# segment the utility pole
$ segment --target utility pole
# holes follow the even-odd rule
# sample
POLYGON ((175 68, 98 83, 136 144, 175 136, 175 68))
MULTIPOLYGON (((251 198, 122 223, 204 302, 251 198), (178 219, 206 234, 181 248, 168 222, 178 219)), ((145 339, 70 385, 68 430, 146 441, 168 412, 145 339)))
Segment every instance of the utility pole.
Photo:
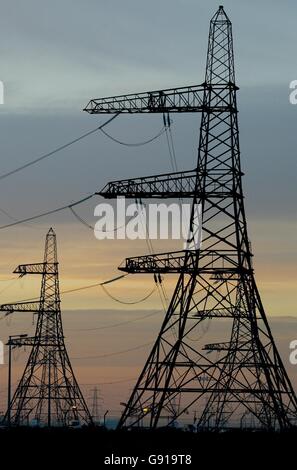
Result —
POLYGON ((197 409, 197 427, 207 425, 211 415, 212 427, 221 428, 246 413, 255 418, 256 426, 268 429, 284 429, 293 426, 297 416, 297 399, 273 338, 255 280, 245 212, 239 142, 237 95, 238 88, 235 81, 232 24, 221 5, 210 22, 205 78, 203 84, 91 100, 84 110, 91 114, 174 113, 200 112, 201 116, 198 156, 195 169, 191 170, 109 182, 98 194, 106 198, 126 197, 140 200, 144 198, 190 198, 192 203, 188 245, 186 250, 127 258, 120 270, 129 273, 178 274, 178 281, 159 333, 120 420, 119 427, 137 426, 143 421, 145 426, 156 429, 163 415, 171 412, 175 399, 180 403, 177 418, 197 409), (213 331, 220 331, 219 323, 224 321, 229 331, 226 339, 215 342, 191 341, 192 336, 203 322, 210 319, 213 331), (197 206, 201 208, 202 227, 194 212, 197 206), (203 243, 196 243, 200 229, 203 243))

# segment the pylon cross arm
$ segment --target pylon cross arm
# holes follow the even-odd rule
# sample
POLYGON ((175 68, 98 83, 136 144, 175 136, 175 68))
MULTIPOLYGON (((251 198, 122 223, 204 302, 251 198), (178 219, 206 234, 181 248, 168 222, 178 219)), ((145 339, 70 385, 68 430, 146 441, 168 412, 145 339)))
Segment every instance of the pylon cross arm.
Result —
POLYGON ((19 265, 13 272, 21 275, 22 276, 28 274, 55 274, 57 267, 58 263, 50 263, 45 262, 41 263, 27 264, 19 265))
POLYGON ((27 312, 38 313, 40 308, 40 303, 38 302, 20 302, 18 303, 12 303, 4 304, 0 305, 0 311, 7 312, 7 313, 20 312, 27 312))
POLYGON ((178 172, 128 179, 109 182, 102 190, 97 193, 107 199, 114 198, 118 196, 124 196, 130 198, 146 198, 159 197, 174 198, 183 196, 184 197, 193 197, 195 193, 196 177, 197 177, 196 170, 178 172))
POLYGON ((7 345, 9 346, 16 347, 29 346, 33 346, 36 342, 36 338, 34 337, 20 337, 18 338, 13 338, 8 341, 7 345))
MULTIPOLYGON (((146 92, 108 97, 104 97, 90 100, 84 110, 90 114, 109 114, 121 112, 122 113, 163 113, 172 112, 176 113, 185 112, 201 112, 205 109, 204 102, 204 91, 211 88, 219 93, 224 90, 235 86, 232 83, 228 84, 225 83, 221 84, 210 85, 205 83, 200 85, 188 86, 146 92)), ((212 107, 216 110, 220 112, 230 109, 226 104, 222 103, 223 104, 212 107)))
MULTIPOLYGON (((236 250, 225 250, 225 252, 216 250, 200 250, 200 259, 199 269, 197 267, 197 254, 196 250, 188 250, 186 251, 180 251, 157 254, 152 254, 135 257, 126 258, 124 262, 119 266, 119 270, 133 274, 134 273, 185 273, 189 274, 196 273, 198 269, 199 273, 212 274, 216 272, 218 268, 225 273, 236 276, 242 274, 243 268, 237 266, 237 254, 236 250)), ((244 273, 248 275, 248 270, 244 273)))

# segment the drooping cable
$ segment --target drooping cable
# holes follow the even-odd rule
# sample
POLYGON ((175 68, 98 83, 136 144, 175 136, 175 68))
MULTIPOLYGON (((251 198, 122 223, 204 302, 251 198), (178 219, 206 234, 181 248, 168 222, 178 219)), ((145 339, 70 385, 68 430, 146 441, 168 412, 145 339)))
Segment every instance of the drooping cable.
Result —
POLYGON ((38 219, 39 218, 59 212, 73 207, 79 205, 95 196, 97 194, 95 193, 92 194, 87 196, 76 201, 58 208, 54 209, 41 213, 37 214, 37 215, 25 218, 26 219, 17 220, 14 222, 4 225, 0 226, 0 230, 1 230, 14 226, 38 219))
MULTIPOLYGON (((140 201, 136 200, 136 204, 139 209, 138 208, 138 213, 140 216, 141 223, 145 232, 146 236, 145 240, 150 254, 154 255, 154 250, 152 242, 150 238, 149 237, 149 229, 146 217, 142 217, 143 213, 142 206, 146 207, 145 206, 145 204, 140 201)), ((156 285, 164 313, 166 312, 167 308, 167 304, 168 300, 163 284, 157 280, 156 285)))
POLYGON ((0 279, 0 282, 6 282, 11 281, 19 278, 17 277, 18 278, 12 277, 11 278, 5 279, 0 279))
POLYGON ((104 284, 101 284, 101 287, 105 294, 113 300, 119 303, 126 305, 133 305, 141 303, 145 301, 150 297, 151 297, 154 292, 156 291, 156 287, 155 287, 146 295, 142 298, 135 301, 124 301, 116 297, 109 293, 104 284))
POLYGON ((7 216, 8 218, 14 221, 16 221, 16 219, 5 210, 1 208, 0 207, 0 212, 7 216))
MULTIPOLYGON (((163 119, 166 131, 166 137, 168 148, 171 165, 173 172, 178 172, 179 170, 177 162, 176 152, 172 134, 171 125, 173 121, 170 119, 169 112, 167 115, 163 114, 163 119)), ((182 221, 184 229, 185 231, 186 225, 186 220, 185 220, 183 212, 181 208, 182 221)), ((180 208, 182 207, 183 201, 184 203, 183 198, 179 196, 179 200, 180 208)))
POLYGON ((110 382, 99 382, 98 385, 111 385, 121 383, 127 382, 134 381, 138 378, 136 377, 132 377, 134 378, 130 378, 118 380, 110 382))
POLYGON ((100 129, 103 134, 114 142, 124 146, 132 147, 136 147, 143 146, 152 142, 160 137, 166 130, 165 125, 156 135, 149 139, 148 140, 136 143, 130 143, 124 142, 112 136, 108 133, 102 129, 100 129))
POLYGON ((175 150, 173 140, 170 125, 172 124, 171 123, 168 117, 168 120, 169 124, 165 127, 166 131, 166 137, 169 153, 171 164, 173 172, 178 172, 178 167, 177 163, 175 150))
MULTIPOLYGON (((67 290, 61 291, 61 294, 66 294, 84 290, 92 288, 101 286, 105 293, 111 298, 115 301, 123 304, 132 305, 137 304, 143 302, 153 295, 156 290, 155 286, 148 294, 141 298, 135 301, 124 301, 117 298, 108 292, 105 286, 111 283, 121 279, 129 275, 128 273, 116 277, 109 280, 98 283, 93 284, 67 290)), ((9 302, 12 303, 29 302, 34 301, 38 301, 40 297, 33 297, 35 298, 30 298, 19 300, 15 302, 9 302)), ((7 316, 14 312, 5 312, 7 316)), ((18 278, 14 278, 14 281, 18 280, 18 278)), ((7 286, 4 290, 10 286, 7 286)))
POLYGON ((123 225, 118 227, 118 226, 113 229, 107 230, 100 230, 100 231, 94 227, 93 227, 77 213, 78 212, 74 210, 72 206, 68 208, 70 209, 70 210, 77 220, 89 229, 95 232, 106 233, 115 232, 123 228, 127 225, 128 221, 123 225))
POLYGON ((118 351, 114 351, 112 352, 99 355, 85 356, 75 357, 71 357, 72 360, 89 359, 93 359, 110 357, 118 355, 124 354, 138 350, 145 348, 145 347, 153 345, 155 341, 150 341, 150 342, 139 345, 126 349, 118 351))
POLYGON ((118 116, 121 112, 118 112, 105 122, 101 125, 92 130, 87 132, 65 144, 64 144, 49 152, 44 154, 39 157, 8 172, 4 173, 0 175, 0 181, 35 164, 59 152, 80 141, 94 133, 102 129, 118 116))

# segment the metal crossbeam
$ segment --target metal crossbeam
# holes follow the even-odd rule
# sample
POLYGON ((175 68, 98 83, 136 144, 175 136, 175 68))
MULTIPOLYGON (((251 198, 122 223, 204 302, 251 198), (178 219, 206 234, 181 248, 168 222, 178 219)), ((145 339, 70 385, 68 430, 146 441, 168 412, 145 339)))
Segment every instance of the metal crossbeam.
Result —
POLYGON ((15 312, 27 312, 38 313, 40 309, 40 303, 38 302, 18 302, 20 303, 16 303, 4 304, 0 305, 0 311, 3 311, 8 313, 9 314, 15 312))
MULTIPOLYGON (((197 272, 197 255, 196 251, 177 251, 173 252, 146 255, 135 257, 126 258, 125 262, 118 269, 125 272, 132 273, 185 273, 189 274, 197 272)), ((200 265, 198 269, 199 273, 212 274, 217 272, 218 268, 222 272, 234 275, 239 273, 246 274, 251 272, 247 269, 242 267, 239 269, 236 258, 237 254, 231 250, 225 252, 213 250, 200 250, 200 265)))
POLYGON ((8 346, 18 347, 27 346, 32 346, 35 344, 36 340, 36 338, 34 337, 19 337, 15 338, 10 338, 8 342, 7 343, 8 346))
MULTIPOLYGON (((173 198, 202 196, 196 188, 197 174, 196 170, 183 171, 135 178, 112 181, 106 184, 102 190, 96 193, 107 199, 111 199, 120 196, 124 196, 128 198, 173 198)), ((205 187, 204 197, 211 198, 217 198, 234 197, 234 192, 232 185, 233 174, 226 173, 222 179, 222 175, 217 172, 207 176, 205 187)))
MULTIPOLYGON (((40 341, 37 340, 36 337, 26 337, 22 338, 14 338, 10 339, 7 343, 8 346, 12 346, 13 348, 27 346, 35 346, 38 341, 39 346, 46 347, 54 347, 56 346, 56 342, 54 338, 48 337, 47 339, 43 339, 40 341)), ((63 387, 66 388, 66 386, 63 387)))
MULTIPOLYGON (((91 114, 109 114, 121 112, 130 114, 135 113, 163 113, 172 112, 176 113, 185 112, 201 112, 207 108, 207 104, 203 102, 204 95, 204 91, 208 90, 219 95, 222 91, 237 88, 233 83, 227 83, 213 85, 205 84, 191 86, 166 89, 108 97, 99 98, 90 100, 84 110, 91 114)), ((213 112, 219 112, 230 111, 230 107, 227 102, 225 103, 218 99, 216 104, 214 100, 209 108, 213 112)))
POLYGON ((30 274, 53 274, 56 272, 58 263, 36 263, 32 264, 26 264, 20 265, 12 272, 23 275, 30 274))

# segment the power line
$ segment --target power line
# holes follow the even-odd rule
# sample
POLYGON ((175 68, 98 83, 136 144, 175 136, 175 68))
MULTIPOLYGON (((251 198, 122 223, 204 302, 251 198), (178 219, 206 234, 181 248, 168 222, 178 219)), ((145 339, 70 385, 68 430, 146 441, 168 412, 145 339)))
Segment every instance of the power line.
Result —
MULTIPOLYGON (((100 130, 108 137, 118 143, 123 145, 136 146, 144 145, 158 138, 166 131, 166 127, 163 127, 159 133, 149 140, 139 143, 125 143, 114 138, 104 131, 102 129, 120 114, 120 112, 118 112, 103 124, 71 141, 19 167, 4 174, 0 175, 0 180, 6 178, 51 156, 94 133, 99 130, 100 130)), ((87 223, 73 208, 75 206, 80 204, 94 196, 96 193, 90 195, 73 203, 51 210, 23 219, 18 220, 3 209, 0 208, 0 212, 1 212, 10 218, 14 222, 0 226, 0 230, 35 220, 39 218, 59 212, 68 208, 76 218, 78 220, 89 229, 94 230, 92 226, 87 223)), ((122 227, 116 227, 114 230, 115 231, 122 227)))
POLYGON ((93 359, 109 357, 117 355, 125 354, 126 353, 141 349, 153 344, 153 342, 149 342, 135 347, 124 350, 108 353, 100 355, 91 356, 71 357, 72 360, 87 359, 93 359))
POLYGON ((99 382, 98 385, 111 385, 121 383, 133 381, 137 380, 136 379, 136 377, 132 377, 134 378, 129 378, 115 381, 109 382, 99 382))
POLYGON ((116 323, 94 328, 75 328, 67 329, 67 331, 80 331, 78 332, 89 331, 100 330, 118 327, 121 326, 139 321, 156 315, 160 313, 160 309, 151 313, 132 319, 116 323))
POLYGON ((10 219, 16 221, 16 219, 5 210, 1 208, 0 207, 0 212, 1 212, 5 215, 10 219))
POLYGON ((97 229, 93 227, 74 210, 73 207, 69 207, 69 208, 71 212, 80 223, 88 228, 94 232, 106 233, 115 232, 126 226, 128 222, 127 222, 122 225, 118 227, 118 226, 113 229, 107 230, 97 230, 97 229))
MULTIPOLYGON (((156 285, 161 302, 161 303, 165 313, 167 309, 167 304, 166 306, 167 301, 166 294, 163 287, 160 283, 156 283, 156 285)), ((143 212, 141 206, 145 206, 142 202, 138 202, 136 199, 136 205, 141 209, 138 213, 140 216, 141 223, 146 233, 149 234, 148 225, 146 217, 144 221, 142 216, 143 212)), ((150 254, 154 253, 153 245, 151 239, 148 237, 146 237, 146 243, 150 254)))
MULTIPOLYGON (((130 274, 123 274, 121 275, 116 277, 105 281, 101 281, 101 282, 80 287, 66 290, 59 292, 62 294, 72 293, 73 292, 87 289, 96 287, 114 282, 123 278, 129 275, 130 274)), ((16 301, 10 303, 15 303, 32 301, 39 300, 39 297, 36 297, 32 298, 28 298, 16 301)), ((20 278, 18 277, 13 280, 17 280, 20 278)))
MULTIPOLYGON (((146 300, 155 292, 156 288, 154 287, 150 292, 140 299, 136 301, 131 301, 127 302, 119 299, 110 294, 104 286, 111 283, 121 279, 129 275, 130 274, 124 274, 114 278, 101 282, 75 288, 62 291, 61 290, 61 294, 66 294, 84 290, 92 288, 101 286, 105 293, 111 298, 115 301, 119 302, 119 303, 131 305, 135 304, 140 303, 146 300)), ((26 302, 31 301, 35 301, 39 299, 39 297, 35 297, 33 298, 29 298, 20 300, 15 302, 10 302, 13 303, 26 302)), ((4 288, 0 293, 7 289, 10 285, 10 284, 4 288)), ((18 280, 20 278, 14 278, 12 283, 18 280)), ((13 312, 6 312, 6 316, 13 312)))
MULTIPOLYGON (((175 148, 171 129, 171 125, 173 121, 170 119, 169 115, 163 115, 163 119, 165 127, 166 133, 166 137, 168 148, 171 165, 174 172, 178 172, 178 167, 175 148)), ((183 211, 181 211, 182 215, 182 219, 183 227, 185 227, 186 223, 183 211)), ((183 204, 183 199, 184 198, 180 197, 179 198, 180 205, 183 204)))
MULTIPOLYGON (((143 302, 149 298, 156 290, 155 286, 147 295, 142 298, 135 301, 123 301, 115 297, 108 292, 104 285, 115 281, 119 279, 127 276, 129 274, 126 274, 108 281, 103 282, 77 288, 71 289, 65 291, 61 291, 61 294, 66 294, 84 290, 96 287, 101 286, 105 293, 113 300, 119 303, 127 305, 135 305, 143 302)), ((102 329, 109 328, 120 325, 128 323, 132 323, 134 321, 138 321, 138 319, 132 320, 126 322, 122 322, 118 324, 98 328, 84 329, 77 329, 77 331, 84 331, 102 329)), ((18 301, 16 303, 23 302, 34 301, 39 300, 39 297, 35 297, 33 298, 29 298, 18 301)), ((1 319, 13 313, 13 311, 8 311, 1 319)), ((148 317, 154 315, 152 314, 146 315, 148 316, 140 317, 139 319, 148 317)), ((5 288, 0 292, 0 293, 10 286, 10 284, 5 288)), ((16 277, 13 282, 19 279, 16 277)), ((14 301, 10 303, 15 303, 14 301)))
POLYGON ((166 127, 164 125, 161 130, 153 137, 145 141, 140 142, 136 143, 128 143, 118 140, 120 139, 115 138, 108 133, 102 129, 100 129, 103 134, 110 139, 115 142, 121 145, 131 147, 136 147, 145 145, 152 142, 158 138, 166 131, 166 127))
MULTIPOLYGON (((0 176, 0 180, 4 179, 41 161, 76 143, 99 130, 105 135, 112 140, 122 145, 131 146, 138 146, 145 145, 155 140, 159 137, 166 131, 166 127, 162 127, 162 129, 153 137, 148 140, 142 142, 136 143, 126 143, 119 140, 115 138, 102 129, 118 116, 121 112, 118 112, 103 124, 71 141, 57 148, 52 151, 45 154, 15 169, 1 175, 0 176)), ((34 216, 26 219, 18 220, 12 216, 6 211, 0 207, 0 211, 12 220, 14 222, 0 227, 0 229, 4 229, 9 227, 31 221, 44 216, 66 209, 70 209, 74 216, 84 225, 93 231, 93 227, 89 224, 73 210, 74 206, 83 201, 78 201, 78 202, 34 216)), ((118 230, 120 228, 118 226, 114 231, 118 230)))
POLYGON ((49 152, 16 168, 15 169, 1 175, 0 176, 0 180, 4 179, 37 163, 57 153, 74 144, 96 132, 99 130, 101 130, 113 120, 121 113, 118 112, 105 122, 101 125, 92 130, 87 132, 65 144, 64 144, 49 152))
MULTIPOLYGON (((2 208, 0 208, 0 212, 7 216, 10 220, 16 221, 18 220, 14 217, 7 211, 2 208)), ((27 225, 27 227, 32 228, 31 226, 27 225)))
POLYGON ((128 276, 128 274, 124 274, 120 276, 118 276, 109 280, 98 283, 88 285, 76 288, 70 289, 63 291, 61 291, 61 294, 66 294, 74 292, 88 289, 100 286, 102 286, 109 283, 114 282, 128 276))
POLYGON ((73 208, 74 207, 69 207, 70 210, 77 220, 85 226, 91 230, 94 231, 94 227, 93 227, 80 216, 73 208))
POLYGON ((56 213, 62 211, 66 209, 70 209, 73 207, 83 203, 84 202, 90 199, 96 195, 96 193, 92 193, 94 194, 89 195, 70 204, 51 210, 23 219, 1 226, 0 225, 0 230, 2 230, 8 228, 31 221, 35 220, 42 217, 56 213))
POLYGON ((107 284, 114 282, 127 276, 128 276, 128 274, 124 274, 122 275, 117 277, 109 280, 98 283, 71 289, 65 291, 61 291, 61 294, 65 294, 75 292, 92 288, 100 286, 107 295, 113 300, 122 304, 124 304, 131 305, 140 303, 146 300, 155 292, 156 288, 154 287, 150 292, 140 299, 135 301, 123 301, 117 298, 108 292, 105 286, 107 284))

